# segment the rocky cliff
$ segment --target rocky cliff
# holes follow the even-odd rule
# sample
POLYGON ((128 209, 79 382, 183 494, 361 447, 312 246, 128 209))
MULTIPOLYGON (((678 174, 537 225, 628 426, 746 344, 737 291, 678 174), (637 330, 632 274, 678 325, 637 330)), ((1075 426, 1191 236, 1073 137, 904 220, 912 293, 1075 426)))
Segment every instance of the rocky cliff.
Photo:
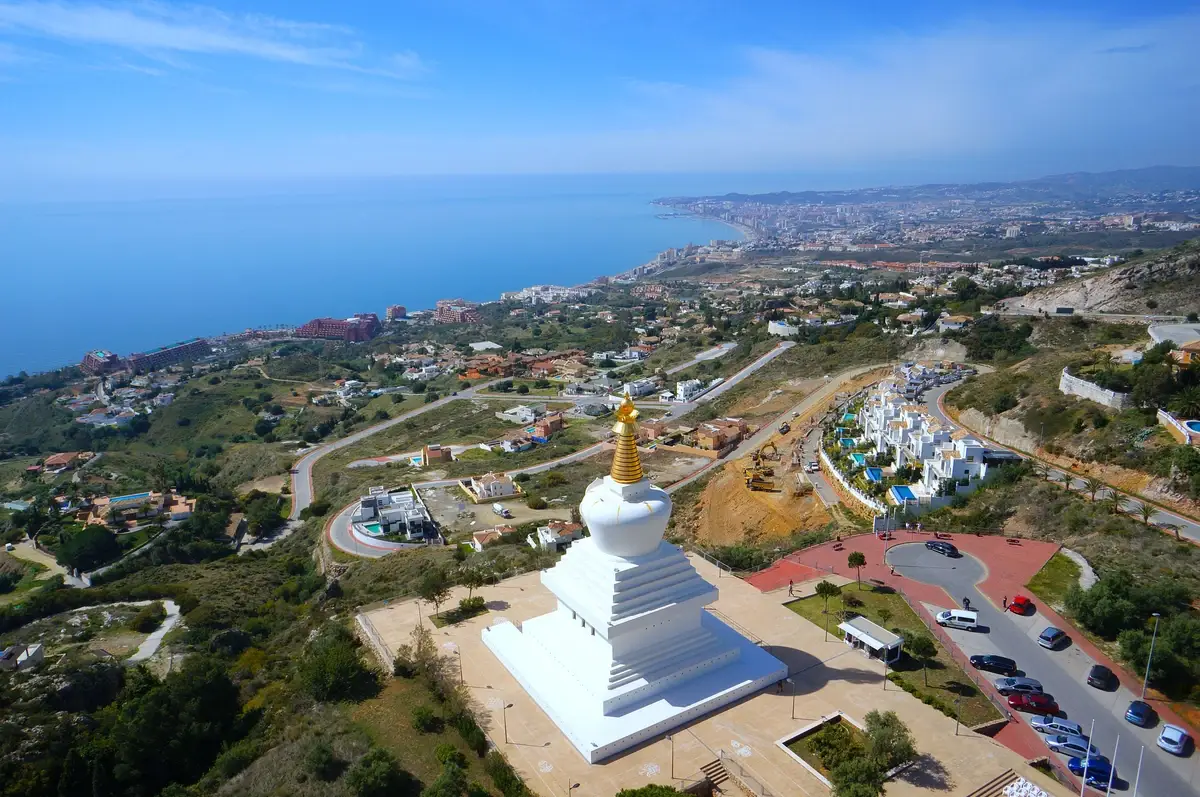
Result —
POLYGON ((1005 310, 1054 314, 1057 307, 1072 307, 1078 312, 1124 313, 1135 314, 1180 315, 1200 311, 1200 239, 1194 239, 1171 249, 1145 256, 1085 278, 1035 290, 1021 297, 1016 297, 997 303, 1005 310))

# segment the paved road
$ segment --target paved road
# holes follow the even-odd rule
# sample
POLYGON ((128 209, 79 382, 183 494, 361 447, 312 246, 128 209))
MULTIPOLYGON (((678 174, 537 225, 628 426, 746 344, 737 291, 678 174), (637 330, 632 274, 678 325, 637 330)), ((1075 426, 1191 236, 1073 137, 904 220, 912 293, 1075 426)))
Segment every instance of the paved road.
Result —
MULTIPOLYGON (((1157 728, 1143 729, 1126 722, 1122 717, 1130 701, 1137 697, 1124 688, 1108 692, 1086 686, 1086 672, 1094 662, 1074 645, 1058 651, 1046 651, 1035 640, 1047 624, 1036 615, 1022 617, 999 610, 975 586, 986 576, 983 564, 972 556, 950 559, 925 548, 921 542, 893 545, 885 559, 902 577, 942 587, 961 604, 961 599, 968 596, 986 632, 946 629, 953 640, 967 655, 995 653, 1013 658, 1028 677, 1038 679, 1059 704, 1063 715, 1083 726, 1086 732, 1095 718, 1094 744, 1111 759, 1118 735, 1121 739, 1116 765, 1122 789, 1131 789, 1142 744, 1146 746, 1138 794, 1148 797, 1199 794, 1196 753, 1186 758, 1172 756, 1156 746, 1157 728)), ((981 673, 988 681, 999 677, 981 673)), ((1017 715, 1027 722, 1028 715, 1017 715)))
POLYGON ((1162 342, 1168 340, 1172 341, 1177 347, 1196 340, 1200 338, 1200 324, 1157 324, 1150 327, 1148 331, 1152 339, 1157 342, 1162 342))
POLYGON ((664 372, 669 375, 677 373, 704 361, 715 359, 721 357, 736 348, 737 344, 732 342, 720 344, 720 345, 712 349, 702 352, 692 359, 682 364, 669 368, 664 372))
MULTIPOLYGON (((1200 544, 1200 523, 1173 512, 1158 508, 1151 518, 1152 523, 1172 534, 1177 526, 1180 536, 1200 544)), ((932 389, 926 392, 925 399, 930 414, 951 427, 958 427, 945 413, 941 403, 941 398, 953 385, 944 385, 932 389)), ((1089 497, 1085 480, 1062 469, 1050 466, 1049 479, 1060 484, 1066 483, 1073 490, 1089 497)), ((1094 500, 1107 500, 1116 492, 1107 486, 1097 491, 1094 500)), ((1127 499, 1126 512, 1136 511, 1141 501, 1135 497, 1131 497, 1127 499)), ((974 435, 994 447, 1009 449, 980 435, 974 435)))

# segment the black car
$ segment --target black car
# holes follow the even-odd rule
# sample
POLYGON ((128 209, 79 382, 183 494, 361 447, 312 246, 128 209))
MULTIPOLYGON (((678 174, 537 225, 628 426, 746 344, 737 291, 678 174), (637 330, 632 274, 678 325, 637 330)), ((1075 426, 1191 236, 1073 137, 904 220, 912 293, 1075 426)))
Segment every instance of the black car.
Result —
POLYGON ((947 542, 934 540, 925 542, 925 547, 945 556, 955 558, 960 556, 958 549, 952 544, 947 542))
POLYGON ((1015 661, 1006 657, 995 655, 974 655, 969 658, 971 665, 978 669, 994 672, 1005 675, 1015 675, 1017 671, 1017 666, 1015 661))
POLYGON ((1112 671, 1104 665, 1096 664, 1091 667, 1087 676, 1087 681, 1088 685, 1107 691, 1114 680, 1114 675, 1112 671))

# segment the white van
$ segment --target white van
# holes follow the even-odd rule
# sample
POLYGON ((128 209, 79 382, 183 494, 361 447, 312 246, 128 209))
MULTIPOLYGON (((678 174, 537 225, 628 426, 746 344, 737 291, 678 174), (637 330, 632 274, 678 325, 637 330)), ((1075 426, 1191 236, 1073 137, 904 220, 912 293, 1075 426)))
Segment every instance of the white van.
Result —
POLYGON ((941 626, 973 631, 977 628, 978 622, 978 616, 976 612, 957 609, 940 612, 936 618, 937 623, 941 626))
POLYGON ((1083 736, 1083 729, 1078 723, 1058 717, 1041 715, 1032 717, 1029 724, 1038 733, 1071 736, 1083 736))

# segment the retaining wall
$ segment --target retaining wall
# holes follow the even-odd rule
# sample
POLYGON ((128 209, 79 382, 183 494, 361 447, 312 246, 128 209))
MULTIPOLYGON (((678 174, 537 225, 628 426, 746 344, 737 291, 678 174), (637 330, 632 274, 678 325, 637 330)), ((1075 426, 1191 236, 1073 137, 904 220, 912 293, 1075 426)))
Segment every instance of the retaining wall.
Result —
POLYGON ((1078 396, 1117 410, 1123 409, 1129 405, 1130 401, 1129 394, 1107 390, 1093 383, 1069 374, 1065 367, 1060 375, 1059 389, 1063 394, 1078 396))

